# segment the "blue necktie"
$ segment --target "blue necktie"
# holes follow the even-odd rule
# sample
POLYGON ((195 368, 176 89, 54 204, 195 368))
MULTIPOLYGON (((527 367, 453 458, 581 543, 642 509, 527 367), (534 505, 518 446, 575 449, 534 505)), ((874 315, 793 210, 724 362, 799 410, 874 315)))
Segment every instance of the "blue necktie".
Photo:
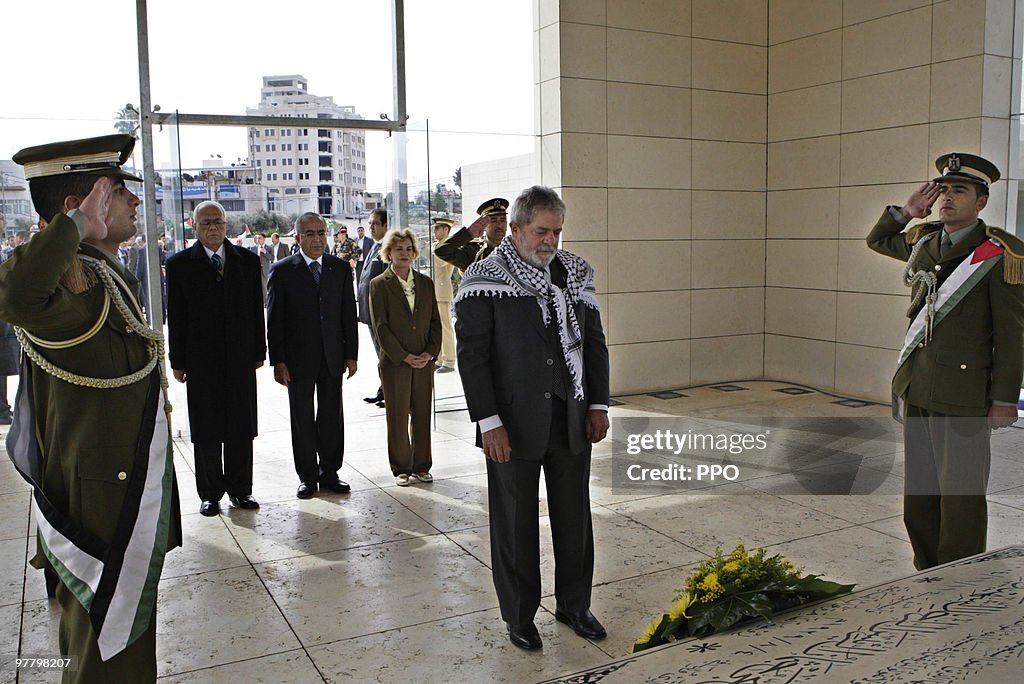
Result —
POLYGON ((219 273, 223 273, 223 262, 221 257, 216 252, 210 256, 210 261, 211 263, 219 273))
POLYGON ((320 285, 320 264, 313 260, 310 264, 310 268, 314 282, 314 283, 318 289, 320 285))

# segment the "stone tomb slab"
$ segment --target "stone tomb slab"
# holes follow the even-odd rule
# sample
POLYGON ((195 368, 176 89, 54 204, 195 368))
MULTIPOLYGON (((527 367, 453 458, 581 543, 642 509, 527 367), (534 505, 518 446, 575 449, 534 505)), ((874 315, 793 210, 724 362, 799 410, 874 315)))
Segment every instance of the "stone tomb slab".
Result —
POLYGON ((1011 546, 931 569, 900 579, 776 616, 772 625, 761 621, 735 631, 679 641, 555 679, 548 682, 602 682, 607 684, 649 681, 701 684, 742 682, 768 684, 812 682, 880 684, 895 682, 984 682, 988 684, 1020 682, 1024 659, 1024 546, 1011 546))

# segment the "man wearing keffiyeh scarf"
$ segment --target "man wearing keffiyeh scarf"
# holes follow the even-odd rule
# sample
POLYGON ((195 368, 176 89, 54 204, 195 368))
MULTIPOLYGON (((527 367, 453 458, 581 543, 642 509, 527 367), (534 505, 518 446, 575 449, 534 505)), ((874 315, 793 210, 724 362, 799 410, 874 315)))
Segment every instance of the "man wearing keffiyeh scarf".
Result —
POLYGON ((510 217, 511 232, 491 255, 467 268, 455 301, 458 360, 471 420, 478 422, 478 442, 487 458, 493 576, 503 619, 507 622, 511 643, 528 650, 542 647, 533 619, 540 601, 537 493, 541 466, 544 470, 555 557, 556 618, 587 639, 604 638, 606 631, 590 611, 594 551, 588 488, 591 446, 607 436, 609 384, 608 356, 590 265, 580 257, 558 248, 566 205, 552 189, 537 185, 524 191, 514 203, 510 217))

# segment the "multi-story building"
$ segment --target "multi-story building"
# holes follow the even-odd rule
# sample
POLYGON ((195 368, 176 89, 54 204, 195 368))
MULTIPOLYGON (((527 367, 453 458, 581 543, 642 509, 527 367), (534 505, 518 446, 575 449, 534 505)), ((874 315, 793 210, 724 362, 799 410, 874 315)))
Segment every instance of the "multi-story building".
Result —
POLYGON ((27 182, 24 176, 24 168, 10 160, 0 160, 0 239, 6 234, 12 234, 18 230, 26 229, 30 224, 35 222, 37 216, 32 205, 27 182))
POLYGON ((278 127, 253 127, 249 129, 249 152, 260 176, 260 183, 267 188, 268 210, 294 215, 309 210, 333 218, 357 219, 364 213, 366 182, 365 131, 318 127, 317 121, 325 119, 361 119, 352 106, 339 106, 331 98, 308 93, 306 78, 300 75, 264 76, 259 106, 246 109, 248 115, 276 116, 291 119, 278 127))

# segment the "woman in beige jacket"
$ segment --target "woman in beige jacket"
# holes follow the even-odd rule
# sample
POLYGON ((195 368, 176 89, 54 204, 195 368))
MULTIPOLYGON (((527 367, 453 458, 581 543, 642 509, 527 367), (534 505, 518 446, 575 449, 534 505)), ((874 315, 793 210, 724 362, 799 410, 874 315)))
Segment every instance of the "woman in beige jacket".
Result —
POLYGON ((372 326, 380 345, 379 366, 387 419, 389 461, 398 486, 406 486, 414 481, 429 482, 433 479, 429 472, 432 464, 430 431, 434 360, 441 348, 441 328, 433 282, 430 278, 412 269, 412 264, 420 254, 415 234, 407 229, 389 231, 381 244, 381 258, 391 266, 371 281, 369 298, 372 326))

